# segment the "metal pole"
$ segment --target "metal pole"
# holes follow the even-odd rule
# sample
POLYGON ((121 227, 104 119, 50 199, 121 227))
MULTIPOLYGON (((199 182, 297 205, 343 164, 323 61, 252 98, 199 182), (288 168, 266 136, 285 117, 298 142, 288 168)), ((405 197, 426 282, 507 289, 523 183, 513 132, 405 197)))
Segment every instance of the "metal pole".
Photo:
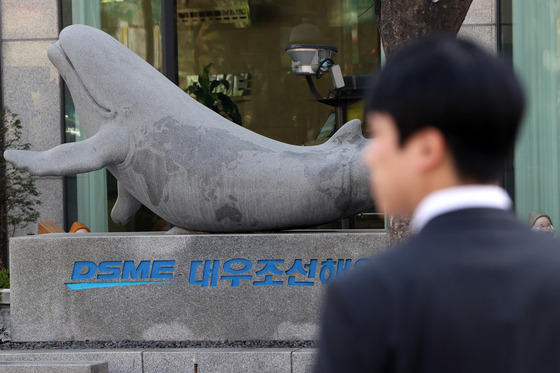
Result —
POLYGON ((176 0, 161 0, 162 28, 162 73, 171 81, 178 85, 177 49, 177 38, 176 15, 177 4, 176 0))
POLYGON ((347 117, 346 112, 346 107, 347 106, 342 103, 339 104, 339 105, 335 107, 335 113, 337 121, 336 122, 336 131, 337 131, 343 126, 346 121, 347 117))

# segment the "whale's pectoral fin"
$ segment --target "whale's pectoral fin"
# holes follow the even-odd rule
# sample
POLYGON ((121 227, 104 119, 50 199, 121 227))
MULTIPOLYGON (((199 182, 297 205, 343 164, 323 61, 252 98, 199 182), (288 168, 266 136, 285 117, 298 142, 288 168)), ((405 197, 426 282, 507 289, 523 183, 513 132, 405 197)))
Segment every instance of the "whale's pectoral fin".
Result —
POLYGON ((129 141, 128 131, 124 128, 114 125, 105 125, 92 137, 83 141, 63 144, 49 150, 40 152, 34 151, 8 150, 4 152, 4 158, 17 167, 38 176, 56 176, 69 175, 97 170, 109 165, 118 164, 125 160, 128 153, 129 141))
POLYGON ((111 212, 111 218, 115 223, 119 225, 123 225, 129 222, 139 208, 141 207, 142 203, 140 202, 125 189, 119 181, 117 184, 118 191, 118 195, 117 200, 111 212))

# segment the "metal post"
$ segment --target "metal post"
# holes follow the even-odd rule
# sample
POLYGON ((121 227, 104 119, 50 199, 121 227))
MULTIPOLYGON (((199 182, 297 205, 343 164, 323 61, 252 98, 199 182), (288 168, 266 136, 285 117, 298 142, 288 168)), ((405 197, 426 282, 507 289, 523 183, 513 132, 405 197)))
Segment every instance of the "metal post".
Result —
POLYGON ((176 0, 161 0, 162 30, 162 73, 171 81, 178 85, 177 47, 177 35, 176 14, 177 4, 176 0))
POLYGON ((343 126, 347 119, 346 110, 346 106, 345 104, 341 102, 338 106, 335 107, 335 113, 337 121, 336 124, 336 129, 337 131, 343 126))

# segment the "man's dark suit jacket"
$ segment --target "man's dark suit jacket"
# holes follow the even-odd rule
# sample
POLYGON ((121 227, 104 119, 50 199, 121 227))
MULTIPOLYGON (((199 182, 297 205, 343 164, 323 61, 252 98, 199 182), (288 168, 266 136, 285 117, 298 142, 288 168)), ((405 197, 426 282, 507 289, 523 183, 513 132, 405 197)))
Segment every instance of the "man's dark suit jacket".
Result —
POLYGON ((398 372, 455 373, 466 372, 479 373, 522 372, 535 373, 560 372, 560 245, 553 237, 541 232, 532 232, 517 220, 512 213, 496 209, 464 209, 437 216, 406 243, 373 258, 372 262, 333 282, 328 288, 323 317, 319 351, 315 373, 342 372, 398 372))

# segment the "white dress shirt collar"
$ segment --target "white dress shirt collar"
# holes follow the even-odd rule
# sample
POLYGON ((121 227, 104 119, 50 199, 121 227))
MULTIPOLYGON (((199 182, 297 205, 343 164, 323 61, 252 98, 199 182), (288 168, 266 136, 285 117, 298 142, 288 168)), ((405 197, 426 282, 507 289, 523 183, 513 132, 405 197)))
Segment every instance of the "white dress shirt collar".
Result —
POLYGON ((497 186, 489 185, 468 185, 448 188, 433 192, 425 197, 416 208, 411 223, 411 228, 412 232, 417 233, 431 220, 436 217, 445 213, 457 210, 469 208, 493 208, 507 210, 512 207, 512 202, 509 196, 505 190, 497 186))

